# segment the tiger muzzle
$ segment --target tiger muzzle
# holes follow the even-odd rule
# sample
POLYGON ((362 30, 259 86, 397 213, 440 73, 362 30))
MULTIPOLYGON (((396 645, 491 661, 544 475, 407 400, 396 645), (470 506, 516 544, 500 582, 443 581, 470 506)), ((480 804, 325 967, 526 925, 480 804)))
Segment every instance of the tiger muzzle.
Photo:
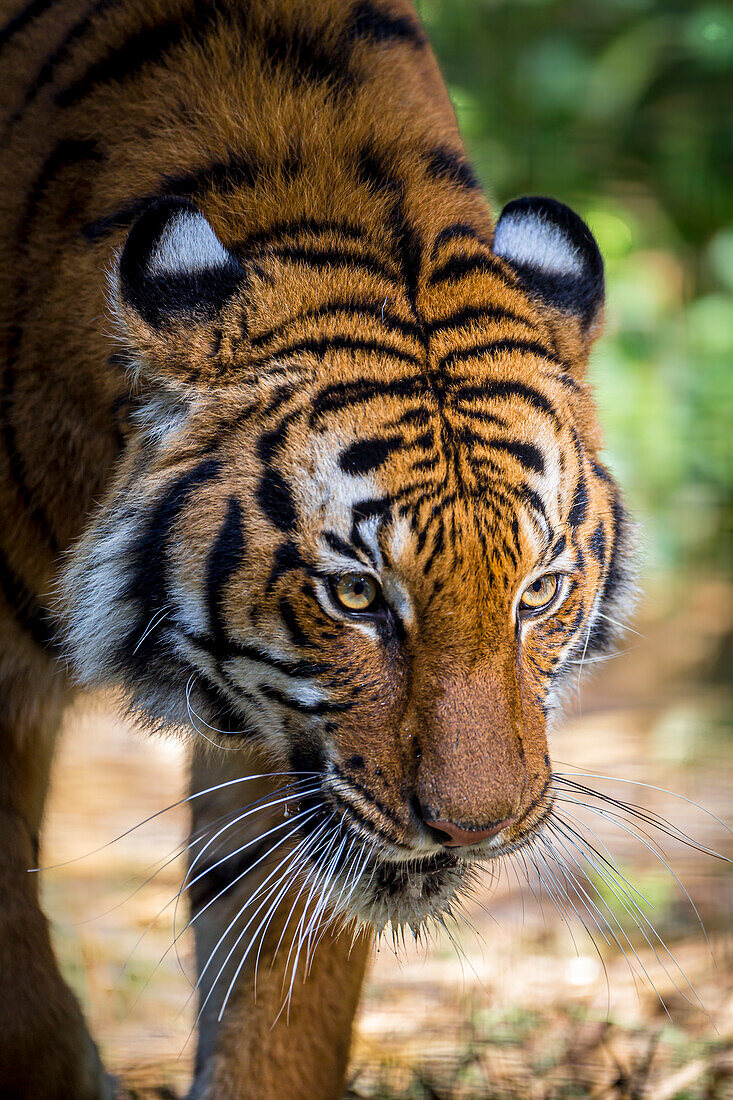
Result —
POLYGON ((448 848, 471 847, 510 831, 534 793, 545 782, 547 767, 545 723, 541 708, 522 699, 512 666, 489 669, 479 667, 467 674, 454 675, 432 686, 430 706, 421 708, 416 734, 420 745, 413 806, 419 817, 424 834, 448 848))

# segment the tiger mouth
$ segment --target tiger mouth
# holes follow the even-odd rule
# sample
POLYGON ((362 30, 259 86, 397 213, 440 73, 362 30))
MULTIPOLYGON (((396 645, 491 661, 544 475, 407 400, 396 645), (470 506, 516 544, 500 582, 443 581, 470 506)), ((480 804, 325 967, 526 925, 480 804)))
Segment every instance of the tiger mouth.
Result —
POLYGON ((358 822, 353 824, 345 813, 334 826, 333 837, 337 855, 329 857, 329 848, 312 851, 310 862, 321 877, 324 896, 329 896, 334 919, 369 924, 379 931, 390 922, 393 928, 408 925, 414 929, 430 918, 448 910, 471 876, 471 862, 447 851, 424 854, 415 853, 413 857, 395 859, 388 853, 394 842, 388 845, 363 831, 358 822))
POLYGON ((530 843, 552 809, 552 803, 537 815, 540 799, 525 811, 524 820, 534 819, 521 836, 496 847, 461 851, 443 849, 428 853, 416 851, 353 811, 353 807, 331 789, 313 798, 314 819, 306 831, 317 833, 322 831, 330 817, 337 817, 327 835, 330 841, 311 850, 309 862, 323 879, 322 888, 336 919, 370 924, 378 931, 389 923, 393 928, 407 925, 414 930, 427 921, 451 910, 473 882, 479 870, 530 843))
POLYGON ((471 877, 471 865, 458 857, 441 852, 407 861, 397 862, 375 856, 366 866, 344 912, 336 915, 368 923, 378 932, 388 924, 394 929, 407 925, 414 930, 430 919, 450 910, 471 877))

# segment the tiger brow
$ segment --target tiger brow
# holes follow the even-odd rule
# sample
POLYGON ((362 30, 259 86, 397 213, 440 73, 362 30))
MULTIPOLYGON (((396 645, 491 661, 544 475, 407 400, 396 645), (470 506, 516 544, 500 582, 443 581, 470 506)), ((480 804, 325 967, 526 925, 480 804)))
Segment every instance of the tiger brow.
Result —
POLYGON ((324 531, 322 536, 332 550, 341 555, 355 560, 361 564, 365 564, 364 563, 357 547, 334 532, 330 531, 324 531))

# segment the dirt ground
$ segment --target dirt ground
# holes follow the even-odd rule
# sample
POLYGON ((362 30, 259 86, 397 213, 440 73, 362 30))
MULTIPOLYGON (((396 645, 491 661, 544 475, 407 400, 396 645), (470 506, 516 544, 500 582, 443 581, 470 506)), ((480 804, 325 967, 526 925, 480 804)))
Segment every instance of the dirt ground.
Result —
MULTIPOLYGON (((616 938, 594 934, 595 946, 576 918, 566 922, 536 877, 529 886, 508 869, 480 890, 453 939, 439 938, 430 950, 405 949, 397 957, 385 939, 377 952, 358 1021, 348 1097, 387 1100, 564 1100, 577 1097, 617 1100, 716 1100, 733 1096, 733 876, 730 865, 662 836, 671 868, 693 900, 707 931, 707 940, 681 886, 647 847, 611 818, 568 803, 565 808, 588 824, 647 902, 638 903, 668 947, 669 955, 645 925, 651 947, 598 876, 587 876, 618 926, 616 938)), ((42 855, 44 866, 75 861, 42 875, 42 889, 65 971, 81 998, 109 1067, 125 1081, 130 1097, 183 1096, 191 1070, 190 942, 183 940, 180 963, 172 951, 172 906, 160 911, 179 889, 183 861, 176 857, 147 883, 152 871, 174 853, 186 834, 186 809, 177 807, 113 844, 108 842, 181 796, 186 782, 182 751, 168 742, 143 739, 103 707, 71 719, 59 753, 42 855)), ((557 771, 617 777, 621 782, 575 778, 662 815, 701 844, 733 859, 733 768, 729 677, 733 599, 729 586, 713 583, 659 587, 638 617, 620 655, 599 665, 552 743, 557 771)))

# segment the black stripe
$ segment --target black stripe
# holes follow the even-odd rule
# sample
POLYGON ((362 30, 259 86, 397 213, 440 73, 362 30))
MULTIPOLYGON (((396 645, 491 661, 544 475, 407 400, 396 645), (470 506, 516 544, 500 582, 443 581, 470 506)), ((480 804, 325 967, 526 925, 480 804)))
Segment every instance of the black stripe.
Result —
POLYGON ((19 625, 26 630, 34 642, 41 647, 48 648, 55 644, 57 628, 50 615, 42 606, 20 578, 11 568, 4 554, 0 550, 0 587, 7 603, 19 625))
POLYGON ((544 458, 541 451, 535 446, 529 443, 505 439, 493 439, 488 443, 491 450, 502 450, 517 459, 522 465, 539 474, 544 474, 545 468, 544 458))
POLYGON ((424 397, 428 391, 425 380, 419 377, 410 376, 390 381, 382 381, 372 378, 365 378, 342 382, 337 382, 323 388, 313 401, 310 423, 313 427, 321 417, 330 412, 338 411, 342 408, 368 402, 379 397, 394 397, 399 398, 424 397))
POLYGON ((505 267, 499 259, 489 255, 481 255, 471 256, 459 255, 451 258, 442 265, 432 271, 427 280, 427 285, 433 287, 447 281, 464 278, 470 275, 482 273, 499 276, 504 283, 509 282, 510 278, 505 267))
POLYGON ((281 472, 273 468, 264 468, 261 474, 257 494, 257 500, 264 513, 270 522, 279 529, 287 533, 291 532, 295 529, 297 522, 297 514, 292 494, 289 486, 281 472))
POLYGON ((344 335, 315 338, 307 338, 269 351, 266 355, 252 361, 251 366, 263 365, 274 359, 283 358, 302 353, 306 353, 321 356, 329 352, 342 350, 355 352, 360 351, 372 353, 417 365, 418 359, 414 354, 375 340, 363 339, 344 335))
POLYGON ((298 236, 303 233, 311 234, 332 233, 353 240, 361 241, 370 236, 366 228, 345 220, 321 219, 305 216, 304 217, 277 222, 267 227, 252 232, 237 242, 235 246, 249 253, 256 245, 265 246, 285 236, 298 236))
POLYGON ((507 487, 507 492, 517 500, 528 506, 538 513, 547 524, 549 524, 546 510, 543 501, 537 492, 524 482, 523 484, 517 487, 507 487))
POLYGON ((105 57, 93 63, 84 74, 58 93, 55 98, 58 105, 62 107, 72 106, 100 87, 110 83, 120 83, 138 74, 142 69, 160 62, 170 51, 182 43, 187 37, 204 34, 215 23, 221 12, 220 6, 210 0, 197 0, 192 9, 174 19, 155 25, 148 25, 130 36, 119 46, 108 51, 105 57))
POLYGON ((370 437, 359 440, 348 446, 341 454, 339 460, 340 468, 350 476, 362 476, 380 468, 387 460, 394 451, 401 449, 404 445, 404 439, 400 436, 395 437, 370 437))
POLYGON ((13 36, 40 16, 57 1, 55 0, 34 0, 0 28, 0 48, 6 44, 13 36))
POLYGON ((426 334, 433 336, 437 333, 463 326, 474 321, 507 321, 521 323, 530 328, 536 328, 535 322, 512 311, 499 306, 479 307, 475 306, 462 308, 454 313, 425 322, 424 327, 426 334))
POLYGON ((557 359, 542 343, 507 338, 473 345, 466 348, 456 349, 442 357, 437 366, 438 371, 479 356, 492 356, 504 352, 516 352, 522 354, 532 354, 553 362, 558 363, 557 359))
POLYGON ((357 523, 374 517, 380 517, 382 520, 386 518, 393 499, 389 497, 365 499, 356 502, 352 507, 352 515, 357 523))
POLYGON ((438 147, 426 154, 426 168, 428 175, 435 179, 445 179, 459 186, 469 190, 477 190, 480 185, 470 165, 462 154, 446 147, 438 147))
POLYGON ((232 651, 232 656, 245 658, 254 662, 266 665, 286 675, 296 678, 312 677, 332 672, 332 667, 328 663, 304 660, 294 661, 288 661, 281 658, 276 658, 251 645, 238 644, 232 651))
POLYGON ((622 545, 626 522, 626 514, 617 491, 612 501, 612 548, 607 575, 602 595, 602 601, 610 600, 628 579, 621 560, 622 545))
POLYGON ((424 33, 418 24, 409 17, 397 16, 381 10, 369 0, 364 0, 354 8, 351 24, 346 32, 351 40, 359 38, 378 43, 393 42, 407 42, 414 46, 423 46, 426 41, 424 33))
POLYGON ((287 573, 308 568, 295 543, 288 539, 279 545, 274 554, 272 567, 265 590, 265 596, 270 594, 280 579, 287 573))
POLYGON ((590 551, 599 564, 603 564, 605 559, 606 541, 603 522, 599 521, 589 541, 588 546, 590 551))
MULTIPOLYGON (((460 444, 469 447, 477 446, 488 447, 492 445, 492 440, 479 432, 469 427, 462 427, 457 428, 454 434, 455 441, 460 444)), ((489 413, 481 411, 476 417, 481 427, 490 424, 504 428, 508 426, 505 418, 489 413)))
POLYGON ((282 621, 287 630, 294 645, 306 648, 312 648, 313 642, 304 632, 299 623, 294 609, 291 603, 283 596, 279 602, 279 610, 282 621))
POLYGON ((567 522, 574 529, 578 528, 585 520, 588 510, 589 499, 586 481, 581 471, 574 493, 573 499, 567 522))
POLYGON ((28 86, 22 107, 15 111, 9 120, 9 125, 13 126, 46 86, 52 81, 56 71, 68 58, 72 45, 83 37, 97 16, 120 4, 121 0, 97 0, 90 10, 71 26, 58 45, 43 63, 32 83, 28 86))
MULTIPOLYGON (((167 569, 167 546, 172 530, 194 491, 217 477, 221 469, 221 462, 209 457, 179 476, 167 487, 152 508, 146 525, 129 554, 130 570, 125 595, 137 601, 141 608, 140 620, 126 637, 121 639, 121 650, 126 651, 127 646, 145 630, 152 616, 168 604, 167 569)), ((127 660, 147 672, 157 636, 156 632, 150 632, 141 645, 138 641, 135 654, 125 652, 127 660)))
POLYGON ((559 419, 556 411, 551 403, 544 395, 534 388, 524 383, 510 380, 498 380, 479 385, 462 387, 456 391, 454 397, 457 402, 462 401, 502 399, 507 399, 515 396, 527 402, 539 411, 545 413, 555 421, 559 419))
POLYGON ((436 237, 431 250, 431 259, 434 259, 440 247, 452 240, 457 239, 468 239, 473 240, 489 249, 490 245, 489 240, 470 224, 462 222, 457 222, 445 227, 439 232, 436 237))
POLYGON ((339 313, 345 313, 356 318, 364 316, 379 321, 385 328, 396 331, 405 336, 418 338, 421 334, 419 326, 410 321, 404 320, 387 311, 384 306, 374 302, 366 302, 355 300, 338 300, 307 310, 268 330, 250 337, 252 345, 258 347, 279 336, 291 326, 308 321, 332 316, 339 313))
POLYGON ((548 552, 548 559, 553 560, 560 556, 564 551, 567 545, 567 539, 565 534, 561 534, 548 552))
POLYGON ((129 227, 152 203, 161 198, 171 196, 194 199, 209 190, 223 195, 242 187, 254 187, 269 171, 276 171, 272 166, 264 165, 254 157, 241 153, 225 161, 218 161, 179 175, 164 174, 156 191, 135 198, 118 210, 87 223, 82 230, 88 240, 95 241, 103 238, 116 229, 129 227))
POLYGON ((351 559, 359 559, 354 547, 334 532, 328 531, 323 531, 323 538, 330 547, 335 552, 351 559))
MULTIPOLYGON (((311 677, 333 672, 332 666, 327 663, 304 660, 292 661, 274 657, 253 645, 224 639, 223 647, 219 646, 209 637, 178 627, 179 632, 186 639, 218 662, 224 662, 242 658, 278 671, 295 678, 311 677)), ((230 674, 220 669, 220 673, 232 683, 236 691, 246 696, 247 694, 232 678, 230 674)), ((256 704, 254 696, 248 696, 256 704)))
MULTIPOLYGON (((13 419, 14 394, 16 382, 16 367, 19 360, 23 333, 22 323, 27 305, 25 298, 27 290, 21 278, 15 288, 14 314, 18 320, 9 329, 7 341, 7 357, 0 394, 0 420, 5 448, 8 456, 8 469, 22 502, 25 512, 38 529, 49 549, 56 554, 59 548, 56 538, 42 506, 28 483, 24 462, 18 447, 13 419)), ((31 237, 34 221, 43 209, 43 200, 50 186, 68 169, 84 163, 99 163, 103 158, 100 149, 93 140, 63 140, 56 145, 46 159, 27 194, 22 214, 17 227, 14 247, 18 253, 22 253, 31 237)))
POLYGON ((431 570, 433 565, 443 550, 445 537, 445 525, 442 517, 438 517, 436 531, 430 553, 423 567, 423 573, 427 576, 431 570))
MULTIPOLYGON (((375 795, 352 776, 348 777, 336 764, 332 765, 334 774, 356 792, 363 797, 365 801, 373 806, 388 820, 404 828, 404 821, 396 812, 383 804, 375 795)), ((350 810, 353 809, 352 803, 342 799, 343 804, 348 806, 350 810)), ((373 828, 376 828, 375 824, 371 823, 373 828)))
POLYGON ((280 27, 270 19, 266 24, 262 44, 262 53, 269 63, 298 83, 325 84, 332 90, 341 94, 353 90, 357 83, 356 74, 350 69, 350 53, 340 44, 332 53, 324 48, 324 36, 321 26, 280 27))
POLYGON ((269 250, 268 255, 272 255, 287 261, 298 262, 317 269, 332 267, 345 267, 364 270, 377 275, 393 283, 397 283, 397 275, 377 258, 361 253, 346 252, 335 248, 318 249, 286 245, 269 250))
POLYGON ((37 215, 44 196, 49 186, 67 169, 87 162, 100 163, 105 159, 104 154, 97 142, 91 139, 69 139, 58 142, 44 162, 26 197, 23 214, 18 224, 17 237, 18 246, 24 246, 30 235, 32 224, 37 215))
POLYGON ((297 712, 316 716, 328 713, 337 713, 346 711, 353 708, 354 702, 346 701, 334 702, 326 700, 315 703, 303 703, 289 697, 269 684, 260 684, 258 689, 263 696, 286 708, 297 712))
POLYGON ((404 180, 398 177, 385 162, 384 157, 370 141, 361 146, 356 159, 355 169, 358 179, 374 194, 381 194, 389 203, 387 223, 392 235, 396 252, 400 262, 402 278, 415 320, 420 321, 416 304, 422 259, 422 243, 417 229, 407 218, 404 207, 404 180))
POLYGON ((269 466, 281 452, 285 444, 289 427, 301 414, 300 410, 296 409, 283 416, 275 428, 262 433, 257 443, 257 453, 264 466, 269 466))
POLYGON ((228 644, 228 632, 225 619, 223 603, 226 588, 233 575, 241 565, 245 549, 242 508, 236 497, 231 497, 228 504, 226 517, 208 554, 206 563, 205 584, 206 597, 209 616, 210 631, 218 648, 225 650, 228 644))

